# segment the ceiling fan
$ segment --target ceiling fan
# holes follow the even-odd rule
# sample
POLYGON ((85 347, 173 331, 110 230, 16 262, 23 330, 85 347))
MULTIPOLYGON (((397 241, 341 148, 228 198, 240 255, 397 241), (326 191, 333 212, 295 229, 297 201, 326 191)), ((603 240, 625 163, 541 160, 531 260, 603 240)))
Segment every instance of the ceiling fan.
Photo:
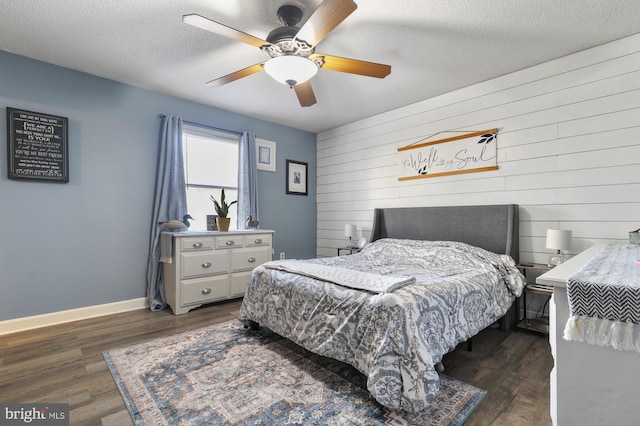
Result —
POLYGON ((278 17, 284 26, 273 29, 264 40, 196 14, 183 15, 183 22, 196 27, 257 47, 268 55, 270 59, 207 82, 208 86, 220 86, 264 70, 276 80, 293 88, 302 107, 312 106, 317 102, 309 79, 315 75, 319 68, 323 69, 379 78, 383 78, 390 74, 392 68, 387 65, 334 56, 315 52, 315 47, 358 7, 352 0, 324 0, 309 18, 301 27, 297 26, 302 17, 302 11, 295 5, 282 5, 277 12, 278 17))

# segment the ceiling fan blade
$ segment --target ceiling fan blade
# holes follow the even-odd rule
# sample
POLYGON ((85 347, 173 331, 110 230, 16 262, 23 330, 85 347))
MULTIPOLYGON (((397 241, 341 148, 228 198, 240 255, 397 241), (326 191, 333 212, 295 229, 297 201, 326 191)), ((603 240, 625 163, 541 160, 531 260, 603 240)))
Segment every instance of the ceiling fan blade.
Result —
POLYGON ((293 86, 295 92, 302 107, 306 107, 314 105, 317 102, 310 81, 305 81, 307 82, 297 84, 293 86))
POLYGON ((197 14, 190 14, 186 15, 183 15, 183 22, 193 26, 228 38, 246 43, 259 48, 271 45, 271 43, 251 35, 214 21, 197 14))
POLYGON ((323 40, 327 35, 353 12, 357 9, 357 5, 351 0, 324 0, 307 21, 303 25, 296 35, 294 40, 305 43, 311 47, 315 46, 323 40))
POLYGON ((373 77, 380 78, 384 78, 391 73, 391 66, 382 64, 335 56, 323 54, 313 54, 308 57, 312 60, 318 58, 322 58, 320 68, 327 70, 336 71, 373 77))
POLYGON ((240 70, 234 72, 219 78, 210 81, 205 84, 208 86, 220 86, 229 83, 256 73, 264 70, 264 62, 262 62, 240 70))

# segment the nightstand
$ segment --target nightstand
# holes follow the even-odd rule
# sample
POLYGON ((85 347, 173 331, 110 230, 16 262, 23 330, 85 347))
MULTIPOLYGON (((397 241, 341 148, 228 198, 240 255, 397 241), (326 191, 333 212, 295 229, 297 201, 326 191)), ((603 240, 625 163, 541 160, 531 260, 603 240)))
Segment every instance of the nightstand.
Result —
POLYGON ((341 255, 341 251, 349 251, 348 255, 349 254, 353 254, 354 252, 356 253, 360 251, 360 248, 356 247, 341 247, 337 248, 338 257, 339 256, 341 255))
MULTIPOLYGON (((542 334, 549 334, 549 325, 548 318, 527 318, 527 293, 539 294, 547 297, 547 302, 553 293, 553 287, 548 285, 532 283, 527 283, 522 293, 523 305, 523 319, 520 319, 519 304, 517 306, 517 328, 523 330, 530 331, 542 334)), ((537 271, 543 273, 553 269, 546 264, 526 263, 520 263, 515 266, 520 269, 525 277, 526 279, 527 271, 537 271)))

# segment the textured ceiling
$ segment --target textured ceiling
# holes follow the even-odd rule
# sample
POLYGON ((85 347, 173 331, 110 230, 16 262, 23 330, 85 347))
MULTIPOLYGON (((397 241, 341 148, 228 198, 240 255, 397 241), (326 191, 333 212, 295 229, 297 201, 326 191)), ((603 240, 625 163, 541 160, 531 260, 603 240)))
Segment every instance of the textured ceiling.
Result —
POLYGON ((312 107, 301 108, 293 91, 262 72, 220 87, 206 87, 205 82, 268 59, 258 48, 195 28, 181 22, 182 14, 196 13, 264 39, 270 30, 280 25, 275 12, 281 4, 295 4, 302 8, 305 21, 322 1, 318 0, 46 0, 3 0, 0 10, 0 49, 65 67, 305 130, 318 132, 473 84, 640 32, 640 1, 633 0, 355 0, 359 8, 318 45, 317 52, 392 65, 392 72, 385 80, 322 70, 311 80, 318 103, 312 107))

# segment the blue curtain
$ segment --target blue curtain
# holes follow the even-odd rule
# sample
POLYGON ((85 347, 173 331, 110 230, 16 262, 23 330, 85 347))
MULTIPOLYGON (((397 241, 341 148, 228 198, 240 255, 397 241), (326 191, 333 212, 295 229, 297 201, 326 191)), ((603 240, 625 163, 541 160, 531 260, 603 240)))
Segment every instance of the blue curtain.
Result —
POLYGON ((156 182, 150 233, 150 244, 147 271, 147 297, 150 309, 156 311, 164 309, 166 305, 162 272, 162 265, 160 261, 160 245, 162 228, 159 226, 159 222, 175 219, 181 220, 187 212, 185 178, 182 148, 182 131, 183 123, 180 117, 161 115, 161 123, 157 161, 156 182))
POLYGON ((243 132, 239 138, 239 157, 238 180, 237 229, 244 229, 246 220, 249 215, 255 220, 259 220, 258 209, 257 168, 255 134, 247 132, 243 132))

